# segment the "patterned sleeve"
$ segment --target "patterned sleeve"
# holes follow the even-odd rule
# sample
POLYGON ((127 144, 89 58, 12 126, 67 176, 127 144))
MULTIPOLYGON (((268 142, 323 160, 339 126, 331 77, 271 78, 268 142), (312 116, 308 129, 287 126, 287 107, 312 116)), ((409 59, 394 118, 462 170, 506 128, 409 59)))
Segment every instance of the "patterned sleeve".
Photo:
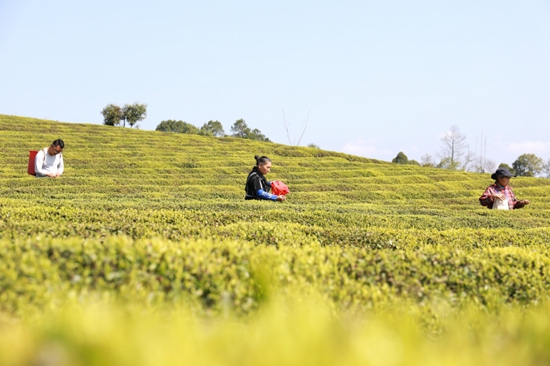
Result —
POLYGON ((512 198, 513 205, 513 209, 519 209, 524 207, 525 205, 522 201, 518 201, 512 189, 510 187, 510 192, 509 192, 512 198))
POLYGON ((490 208, 492 208, 493 202, 493 198, 490 196, 494 193, 493 192, 492 186, 489 186, 482 195, 479 199, 481 205, 490 208))

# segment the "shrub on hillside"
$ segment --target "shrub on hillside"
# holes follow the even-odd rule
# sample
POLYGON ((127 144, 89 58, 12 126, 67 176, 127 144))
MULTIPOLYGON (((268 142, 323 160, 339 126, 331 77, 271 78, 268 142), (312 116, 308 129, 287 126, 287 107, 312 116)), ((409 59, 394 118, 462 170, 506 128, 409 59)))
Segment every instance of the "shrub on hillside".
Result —
POLYGON ((174 120, 164 120, 156 127, 156 131, 169 132, 179 133, 194 134, 198 134, 199 130, 197 127, 189 123, 179 120, 178 121, 174 120))

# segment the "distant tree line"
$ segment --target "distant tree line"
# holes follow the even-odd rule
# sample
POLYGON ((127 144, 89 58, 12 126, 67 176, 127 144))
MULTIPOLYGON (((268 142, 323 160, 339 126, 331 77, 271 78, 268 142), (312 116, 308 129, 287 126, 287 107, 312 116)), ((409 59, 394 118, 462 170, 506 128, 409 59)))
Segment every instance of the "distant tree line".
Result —
MULTIPOLYGON (((248 127, 244 119, 238 119, 231 127, 231 135, 226 135, 222 125, 218 120, 211 120, 204 124, 199 128, 189 123, 179 120, 165 120, 160 122, 155 131, 179 133, 194 134, 218 137, 230 136, 234 137, 260 141, 271 142, 259 129, 252 129, 248 127)), ((118 126, 122 123, 123 127, 126 127, 126 121, 130 127, 138 127, 138 122, 144 120, 147 115, 147 105, 139 103, 130 104, 126 104, 122 107, 111 103, 104 107, 101 113, 103 117, 105 125, 114 126, 118 126)))
POLYGON ((190 134, 194 134, 211 136, 220 137, 225 136, 225 131, 224 133, 223 127, 219 121, 210 121, 206 123, 200 128, 197 127, 189 123, 179 120, 164 120, 156 127, 156 131, 179 133, 190 134))
MULTIPOLYGON (((458 127, 454 124, 450 129, 441 139, 443 144, 439 153, 440 162, 435 162, 434 158, 428 154, 422 155, 420 164, 414 160, 409 160, 403 152, 399 152, 392 162, 398 164, 410 164, 453 170, 459 170, 475 172, 493 172, 496 168, 496 164, 481 153, 473 152, 469 149, 465 142, 467 137, 461 133, 458 127)), ((519 176, 533 177, 543 175, 550 179, 550 158, 546 162, 541 158, 533 154, 522 154, 513 162, 511 167, 507 163, 502 163, 498 166, 506 168, 514 175, 519 176)))
MULTIPOLYGON (((221 137, 227 136, 220 121, 209 121, 199 128, 189 123, 179 120, 178 121, 172 120, 164 120, 156 128, 157 131, 168 132, 194 134, 221 137)), ((241 138, 262 141, 270 142, 269 138, 262 134, 260 130, 256 129, 252 129, 248 127, 244 119, 238 119, 231 127, 231 135, 228 136, 241 138)))

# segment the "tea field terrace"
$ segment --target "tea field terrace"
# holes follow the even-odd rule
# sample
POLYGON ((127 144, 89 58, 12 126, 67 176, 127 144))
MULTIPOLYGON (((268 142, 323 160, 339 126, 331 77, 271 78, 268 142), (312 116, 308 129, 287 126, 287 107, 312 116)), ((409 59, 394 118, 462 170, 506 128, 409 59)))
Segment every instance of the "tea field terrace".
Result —
POLYGON ((49 301, 42 287, 28 284, 50 282, 62 298, 68 291, 109 290, 133 299, 145 291, 166 297, 193 293, 205 309, 221 309, 223 293, 228 293, 235 308, 244 313, 260 305, 262 276, 258 269, 258 262, 274 271, 268 277, 281 286, 298 283, 309 284, 340 306, 371 306, 384 297, 403 296, 420 301, 441 295, 453 304, 460 298, 472 298, 482 303, 535 302, 547 298, 549 292, 550 180, 518 177, 511 180, 517 196, 534 202, 524 209, 510 212, 494 212, 479 205, 478 197, 491 182, 489 175, 398 165, 335 152, 239 139, 155 132, 96 125, 65 123, 0 115, 0 127, 3 152, 0 156, 0 248, 6 289, 2 303, 5 308, 16 312, 23 300, 40 305, 49 301), (291 193, 285 203, 244 201, 244 183, 256 154, 270 156, 274 166, 268 178, 281 180, 289 185, 291 193), (26 174, 28 151, 45 147, 59 137, 65 141, 65 174, 59 179, 37 179, 26 174), (14 264, 27 263, 23 269, 14 264))
POLYGON ((89 216, 100 226, 104 224, 124 233, 120 223, 134 221, 154 228, 150 234, 161 233, 167 222, 149 223, 157 217, 172 217, 168 222, 192 224, 194 220, 202 228, 205 222, 218 226, 243 222, 293 223, 313 227, 332 228, 336 225, 355 230, 379 229, 390 230, 437 230, 513 228, 520 230, 538 229, 549 226, 550 180, 516 177, 512 181, 517 197, 531 199, 533 205, 521 210, 503 213, 490 211, 479 205, 477 198, 491 181, 488 175, 399 165, 317 149, 297 147, 232 138, 218 138, 127 129, 106 126, 52 122, 20 117, 0 116, 0 128, 4 149, 0 163, 0 193, 3 198, 2 208, 18 219, 3 223, 14 229, 25 222, 51 224, 50 216, 64 215, 67 220, 56 220, 61 226, 87 222, 89 216), (288 184, 292 192, 285 204, 243 201, 244 184, 255 154, 271 156, 273 168, 268 178, 282 180, 288 184), (25 174, 29 150, 45 147, 55 138, 63 138, 67 145, 64 154, 66 169, 61 180, 35 179, 25 174))

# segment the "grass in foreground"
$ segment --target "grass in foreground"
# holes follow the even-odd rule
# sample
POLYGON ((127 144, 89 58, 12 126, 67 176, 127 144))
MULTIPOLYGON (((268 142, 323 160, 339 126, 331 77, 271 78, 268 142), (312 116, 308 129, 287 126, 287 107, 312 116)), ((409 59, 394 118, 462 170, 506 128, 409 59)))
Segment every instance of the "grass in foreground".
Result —
POLYGON ((47 309, 40 314, 29 313, 17 321, 4 318, 0 324, 0 365, 136 365, 294 365, 503 365, 547 365, 550 360, 550 306, 546 304, 527 308, 503 307, 497 312, 487 313, 475 304, 456 310, 436 301, 422 307, 401 302, 387 305, 375 312, 359 313, 338 312, 321 297, 310 294, 295 294, 279 295, 251 317, 237 317, 228 309, 223 316, 212 318, 197 317, 189 307, 143 306, 135 304, 121 304, 106 297, 87 300, 83 306, 81 299, 57 308, 47 309))

